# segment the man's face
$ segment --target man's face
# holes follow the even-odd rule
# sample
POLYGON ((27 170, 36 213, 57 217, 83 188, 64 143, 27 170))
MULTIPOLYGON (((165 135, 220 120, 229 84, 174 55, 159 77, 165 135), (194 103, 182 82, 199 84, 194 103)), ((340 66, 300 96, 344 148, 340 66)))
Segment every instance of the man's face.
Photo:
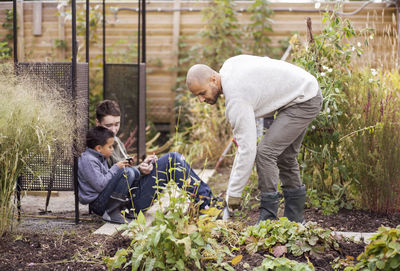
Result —
POLYGON ((114 145, 114 140, 113 138, 109 138, 106 143, 106 144, 102 146, 100 145, 96 146, 96 151, 97 151, 102 154, 103 154, 105 158, 109 158, 113 152, 114 150, 113 143, 114 145))
POLYGON ((216 83, 216 82, 210 80, 210 81, 204 84, 196 83, 193 84, 190 89, 193 94, 198 97, 199 101, 201 102, 205 102, 212 105, 216 103, 219 97, 220 93, 219 89, 216 83))
POLYGON ((120 126, 120 116, 114 116, 108 115, 104 117, 103 117, 100 123, 97 119, 96 121, 96 125, 98 126, 102 126, 110 130, 114 133, 114 136, 116 136, 119 130, 120 126))

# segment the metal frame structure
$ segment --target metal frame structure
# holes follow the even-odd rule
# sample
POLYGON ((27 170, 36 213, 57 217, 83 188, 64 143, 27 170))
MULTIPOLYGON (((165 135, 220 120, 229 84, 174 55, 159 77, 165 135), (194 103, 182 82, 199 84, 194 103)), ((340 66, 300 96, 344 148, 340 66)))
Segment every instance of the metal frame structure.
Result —
MULTIPOLYGON (((89 19, 89 0, 86 1, 86 63, 77 63, 76 15, 76 0, 71 0, 72 26, 72 62, 55 63, 31 62, 19 63, 18 58, 17 12, 17 0, 13 0, 13 8, 14 64, 16 74, 33 74, 40 84, 50 84, 58 89, 63 88, 69 96, 75 107, 76 132, 81 141, 85 136, 88 127, 89 79, 89 41, 89 19)), ((45 210, 46 213, 50 198, 51 191, 69 191, 73 190, 75 195, 75 222, 79 224, 79 201, 78 197, 77 160, 76 154, 71 157, 63 157, 62 149, 61 147, 58 153, 53 153, 55 157, 52 161, 48 161, 45 157, 33 157, 31 166, 36 167, 41 169, 44 176, 38 178, 27 172, 18 178, 17 184, 18 218, 20 218, 21 208, 21 197, 20 195, 22 190, 47 190, 47 194, 45 210)), ((82 151, 83 147, 79 142, 80 140, 76 139, 71 147, 74 154, 82 151)))
MULTIPOLYGON (((119 92, 131 93, 131 100, 136 106, 135 111, 137 123, 136 131, 137 147, 137 160, 145 158, 146 152, 145 145, 146 95, 146 75, 145 71, 146 67, 146 4, 145 0, 138 0, 138 8, 134 11, 138 11, 138 21, 137 42, 138 46, 137 59, 137 63, 107 63, 106 58, 106 5, 106 0, 102 0, 102 5, 103 21, 102 25, 103 31, 103 46, 102 50, 103 54, 103 95, 105 99, 116 99, 115 94, 115 87, 107 79, 113 76, 107 74, 114 69, 119 69, 127 74, 127 78, 122 79, 126 82, 121 82, 119 92), (132 86, 129 81, 134 80, 132 73, 136 73, 136 83, 137 95, 135 98, 135 93, 132 93, 132 86)), ((119 99, 117 100, 123 108, 127 101, 119 99)), ((123 8, 119 8, 114 14, 116 17, 116 13, 120 10, 126 10, 123 8)), ((128 107, 133 106, 134 105, 128 103, 128 107)), ((121 77, 121 74, 116 73, 117 76, 121 77)), ((123 112, 125 110, 121 108, 123 112)), ((122 115, 122 121, 124 120, 122 115)))

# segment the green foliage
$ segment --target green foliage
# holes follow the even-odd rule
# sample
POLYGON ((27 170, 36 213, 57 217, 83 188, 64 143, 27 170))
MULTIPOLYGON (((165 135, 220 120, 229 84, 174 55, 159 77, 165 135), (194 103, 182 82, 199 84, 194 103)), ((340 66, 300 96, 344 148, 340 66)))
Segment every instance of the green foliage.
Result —
MULTIPOLYGON (((51 159, 55 148, 63 146, 72 146, 75 123, 72 112, 74 112, 71 102, 64 97, 60 90, 36 84, 32 79, 22 76, 16 79, 12 66, 1 64, 0 69, 0 163, 0 237, 5 232, 12 221, 12 213, 13 207, 11 200, 16 184, 17 177, 21 175, 24 170, 28 170, 34 175, 38 173, 34 168, 29 167, 29 162, 34 159, 40 154, 51 159)), ((64 153, 68 153, 69 147, 63 148, 64 153)))
POLYGON ((255 226, 250 226, 243 232, 239 242, 241 245, 245 245, 248 253, 253 254, 261 250, 266 250, 270 253, 273 254, 277 246, 285 246, 288 252, 295 256, 299 256, 308 253, 317 256, 322 254, 330 248, 337 249, 339 246, 338 242, 333 238, 330 230, 322 229, 315 224, 310 222, 304 225, 289 221, 286 217, 283 217, 278 220, 274 221, 267 220, 262 222, 255 226))
POLYGON ((370 238, 370 243, 366 247, 364 252, 360 254, 356 259, 360 262, 353 266, 349 266, 344 269, 345 271, 374 270, 379 270, 394 271, 400 269, 400 225, 396 228, 380 227, 377 234, 370 238))
POLYGON ((145 219, 144 215, 140 212, 136 220, 132 221, 129 225, 124 225, 124 229, 128 230, 128 234, 132 239, 131 245, 125 249, 120 249, 112 258, 104 258, 109 269, 122 268, 129 266, 134 270, 190 270, 194 269, 205 270, 234 270, 228 263, 224 261, 226 256, 233 256, 224 242, 218 243, 216 237, 222 238, 230 236, 229 230, 225 230, 225 224, 207 215, 202 215, 195 223, 191 216, 186 214, 186 208, 187 204, 185 188, 181 192, 185 196, 178 196, 176 193, 176 186, 171 179, 165 191, 169 194, 170 204, 165 209, 157 210, 155 214, 155 220, 151 226, 147 225, 145 219))
POLYGON ((249 42, 245 45, 248 47, 248 51, 255 55, 264 56, 271 56, 272 51, 269 45, 271 42, 269 35, 273 32, 272 27, 272 20, 269 18, 272 16, 273 12, 269 6, 270 4, 268 0, 256 0, 247 11, 251 14, 250 19, 252 23, 246 26, 246 31, 249 36, 249 42))
POLYGON ((7 21, 3 22, 2 27, 7 30, 7 32, 5 38, 1 41, 0 42, 0 61, 2 61, 2 62, 11 58, 12 50, 11 46, 10 48, 10 43, 13 39, 13 23, 12 25, 13 17, 13 12, 12 8, 11 10, 6 9, 5 12, 6 16, 6 20, 7 21))
POLYGON ((57 49, 62 49, 64 50, 68 48, 66 41, 61 39, 55 39, 54 42, 54 47, 57 49))
POLYGON ((200 63, 208 65, 215 70, 219 70, 225 60, 242 52, 242 34, 238 26, 237 13, 235 9, 235 2, 232 0, 212 0, 209 4, 209 6, 203 10, 203 19, 206 23, 203 30, 200 32, 200 36, 204 39, 205 44, 199 45, 200 52, 198 52, 200 57, 200 63))
MULTIPOLYGON (((348 187, 350 174, 343 156, 342 147, 340 143, 340 135, 346 132, 346 122, 348 117, 345 113, 348 107, 348 102, 346 96, 348 89, 348 84, 353 78, 350 68, 351 59, 362 53, 361 44, 353 45, 355 38, 360 36, 360 32, 356 31, 349 20, 342 19, 332 14, 326 13, 323 18, 323 28, 322 33, 314 36, 314 41, 307 46, 302 46, 296 37, 292 38, 293 52, 293 62, 302 67, 317 78, 324 98, 321 112, 309 127, 299 157, 304 181, 310 189, 316 190, 329 201, 333 198, 339 205, 345 199, 336 197, 334 190, 339 191, 348 187)), ((341 192, 341 196, 346 194, 341 192)))
POLYGON ((348 114, 351 118, 350 125, 352 132, 342 137, 342 141, 346 143, 346 151, 349 155, 349 159, 354 175, 354 180, 351 185, 362 208, 382 213, 392 213, 400 211, 400 170, 399 166, 400 162, 400 127, 399 120, 400 114, 399 81, 400 76, 397 72, 379 75, 376 70, 371 69, 357 74, 349 85, 350 90, 348 94, 350 105, 348 114))
POLYGON ((253 271, 269 271, 267 270, 276 271, 310 271, 315 270, 312 264, 311 263, 307 264, 301 263, 285 258, 275 258, 271 256, 267 255, 266 254, 265 258, 262 263, 261 266, 254 268, 253 271))

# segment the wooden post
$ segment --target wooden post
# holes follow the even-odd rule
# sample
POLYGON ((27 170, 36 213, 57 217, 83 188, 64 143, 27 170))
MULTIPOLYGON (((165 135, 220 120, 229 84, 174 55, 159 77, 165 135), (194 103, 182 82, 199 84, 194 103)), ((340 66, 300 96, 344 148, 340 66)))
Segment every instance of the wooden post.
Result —
POLYGON ((17 21, 18 27, 18 50, 17 48, 18 56, 18 61, 20 62, 24 62, 24 56, 25 58, 24 51, 24 44, 25 46, 24 37, 24 11, 23 13, 24 7, 24 0, 21 0, 17 1, 17 14, 18 14, 17 18, 18 22, 17 21))
MULTIPOLYGON (((180 13, 181 4, 180 0, 174 0, 174 4, 173 7, 174 11, 173 15, 172 48, 172 53, 173 63, 175 63, 177 68, 179 65, 179 43, 180 31, 180 27, 181 11, 180 13)), ((172 108, 171 109, 170 130, 170 134, 173 134, 175 131, 175 123, 176 119, 175 117, 175 113, 172 111, 174 106, 173 106, 175 98, 175 92, 171 91, 172 108)), ((177 70, 175 71, 174 71, 171 78, 172 82, 173 86, 174 85, 177 79, 178 75, 178 70, 177 70)))
MULTIPOLYGON (((64 4, 59 4, 58 9, 59 14, 58 21, 58 37, 59 41, 66 41, 65 32, 65 12, 64 8, 65 8, 64 4)), ((65 60, 65 48, 60 48, 58 51, 58 56, 61 60, 65 60)))
POLYGON ((33 11, 32 22, 33 28, 32 33, 34 36, 38 36, 42 35, 42 2, 33 2, 33 11))

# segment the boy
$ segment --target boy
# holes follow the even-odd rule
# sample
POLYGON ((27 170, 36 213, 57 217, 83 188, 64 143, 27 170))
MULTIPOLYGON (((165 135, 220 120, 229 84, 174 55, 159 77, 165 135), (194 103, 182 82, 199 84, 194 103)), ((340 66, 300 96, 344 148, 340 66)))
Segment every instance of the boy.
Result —
POLYGON ((91 129, 87 132, 86 143, 87 147, 78 160, 79 199, 82 204, 89 204, 89 208, 95 213, 102 216, 103 219, 109 222, 123 224, 125 220, 121 213, 122 209, 127 202, 127 197, 130 188, 140 177, 139 170, 133 167, 129 167, 129 161, 121 161, 109 168, 106 161, 113 154, 114 134, 106 128, 98 126, 91 129))

